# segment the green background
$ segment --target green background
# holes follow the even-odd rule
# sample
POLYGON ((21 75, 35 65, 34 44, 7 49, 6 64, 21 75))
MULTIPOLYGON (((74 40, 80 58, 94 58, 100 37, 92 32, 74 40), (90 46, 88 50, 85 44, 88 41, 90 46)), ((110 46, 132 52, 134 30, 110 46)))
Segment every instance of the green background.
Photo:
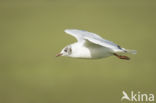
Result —
POLYGON ((78 0, 12 0, 1 0, 0 3, 0 103, 121 103, 122 91, 125 90, 129 95, 132 90, 137 93, 139 91, 142 93, 151 93, 156 94, 156 39, 155 41, 156 33, 156 0, 78 0), (55 55, 65 46, 76 41, 74 38, 64 33, 64 29, 69 29, 72 28, 85 30, 99 34, 99 35, 120 45, 125 48, 138 50, 138 54, 134 55, 126 54, 132 59, 129 61, 121 60, 113 56, 108 58, 96 60, 76 59, 64 57, 55 58, 55 55))

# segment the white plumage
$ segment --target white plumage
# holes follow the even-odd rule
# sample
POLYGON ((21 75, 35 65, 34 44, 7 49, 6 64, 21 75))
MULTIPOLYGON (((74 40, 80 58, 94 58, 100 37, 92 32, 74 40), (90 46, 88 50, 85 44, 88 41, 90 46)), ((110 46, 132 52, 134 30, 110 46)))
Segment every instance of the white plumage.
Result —
POLYGON ((134 50, 127 50, 112 42, 103 38, 98 35, 97 34, 82 30, 72 29, 66 29, 65 32, 70 35, 76 38, 77 40, 77 42, 67 46, 64 48, 63 49, 57 56, 66 56, 78 58, 102 58, 107 57, 113 55, 114 55, 120 58, 121 59, 129 59, 128 57, 124 56, 122 56, 117 54, 115 54, 120 52, 123 53, 130 53, 134 54, 137 52, 134 50))

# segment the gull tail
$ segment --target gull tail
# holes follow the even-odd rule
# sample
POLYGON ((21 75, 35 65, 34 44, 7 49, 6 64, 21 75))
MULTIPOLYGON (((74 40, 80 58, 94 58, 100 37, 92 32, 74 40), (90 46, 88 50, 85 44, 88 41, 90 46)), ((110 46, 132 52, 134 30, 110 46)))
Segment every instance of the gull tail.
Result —
POLYGON ((135 50, 133 50, 122 48, 123 49, 125 53, 136 54, 138 52, 135 50))

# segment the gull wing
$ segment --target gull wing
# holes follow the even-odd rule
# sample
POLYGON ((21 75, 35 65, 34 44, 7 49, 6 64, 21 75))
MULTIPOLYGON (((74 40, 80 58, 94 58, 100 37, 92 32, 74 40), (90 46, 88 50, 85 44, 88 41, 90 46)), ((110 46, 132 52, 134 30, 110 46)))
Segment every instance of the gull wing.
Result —
POLYGON ((114 51, 121 51, 122 49, 116 44, 108 40, 104 39, 98 35, 97 34, 82 30, 72 29, 66 29, 65 32, 70 35, 75 37, 78 41, 79 42, 84 41, 82 40, 87 40, 95 44, 97 44, 104 47, 112 49, 114 51))

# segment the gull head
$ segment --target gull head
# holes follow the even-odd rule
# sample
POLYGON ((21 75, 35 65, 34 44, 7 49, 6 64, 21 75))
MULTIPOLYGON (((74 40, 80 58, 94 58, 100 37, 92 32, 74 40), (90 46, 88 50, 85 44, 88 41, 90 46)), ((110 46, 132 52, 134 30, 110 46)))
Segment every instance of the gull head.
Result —
POLYGON ((81 42, 78 42, 71 44, 63 48, 60 53, 57 54, 56 57, 63 56, 65 56, 75 58, 91 58, 90 51, 90 50, 83 45, 83 42, 79 43, 81 42))
POLYGON ((61 51, 60 53, 56 54, 56 57, 63 56, 70 56, 72 54, 72 50, 71 45, 67 45, 69 46, 64 47, 61 51))

